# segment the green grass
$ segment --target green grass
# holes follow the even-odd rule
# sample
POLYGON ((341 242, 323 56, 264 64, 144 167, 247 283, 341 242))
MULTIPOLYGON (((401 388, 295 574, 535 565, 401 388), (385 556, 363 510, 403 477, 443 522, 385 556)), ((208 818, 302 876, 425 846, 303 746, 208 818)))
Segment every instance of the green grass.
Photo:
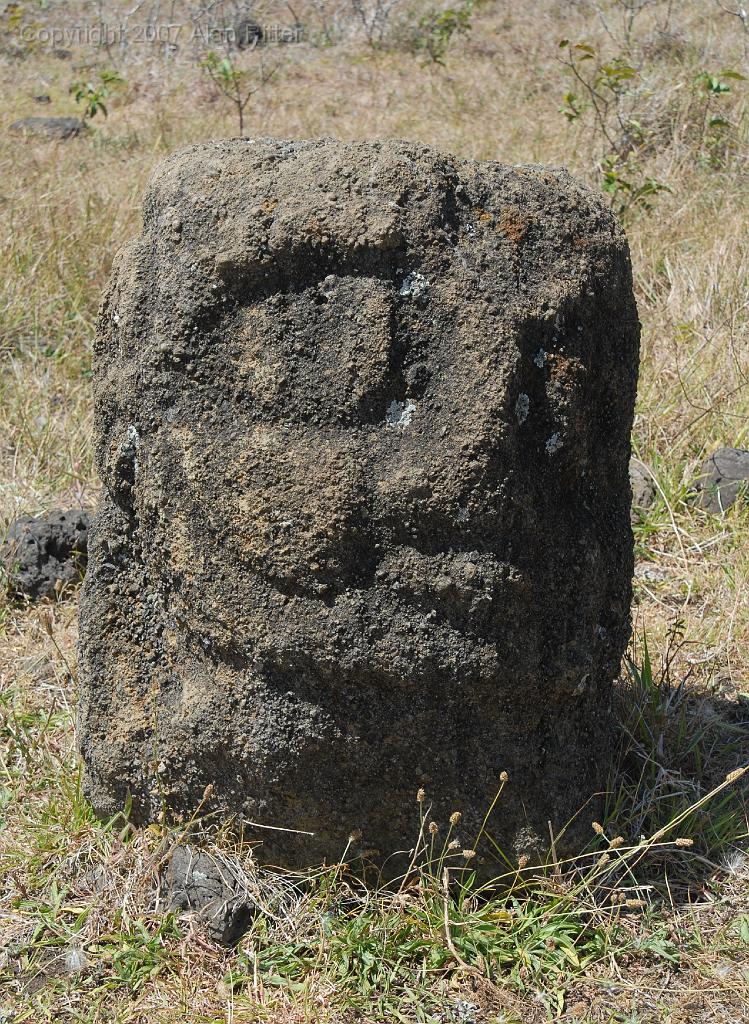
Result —
MULTIPOLYGON (((344 862, 302 877, 255 868, 251 849, 237 845, 228 832, 197 821, 188 830, 167 825, 133 830, 121 816, 106 824, 96 821, 82 797, 69 708, 41 707, 16 687, 0 695, 4 818, 0 833, 0 854, 7 882, 2 921, 13 924, 0 980, 18 1020, 58 1020, 68 1001, 84 1001, 86 1021, 130 1020, 133 1007, 157 993, 170 1004, 180 1002, 195 958, 195 924, 166 912, 159 876, 175 842, 201 841, 243 867, 248 887, 262 908, 236 950, 222 951, 201 940, 197 950, 206 1003, 218 984, 242 1020, 293 1019, 300 1007, 317 1008, 325 1019, 436 1021, 478 987, 481 1000, 508 1004, 494 1020, 521 1020, 531 1011, 551 1020, 562 1011, 581 979, 620 974, 623 966, 646 979, 664 969, 684 971, 699 949, 740 962, 749 916, 737 914, 713 935, 715 907, 701 902, 706 885, 721 893, 720 876, 749 874, 746 855, 747 807, 740 768, 749 758, 746 722, 734 721, 706 696, 697 697, 670 677, 679 636, 656 671, 644 637, 628 662, 627 690, 621 693, 620 751, 606 820, 592 828, 590 849, 570 862, 506 867, 495 883, 479 885, 449 831, 439 841, 429 827, 428 798, 414 799, 415 862, 407 876, 381 886, 362 883, 360 865, 344 862)), ((55 640, 48 655, 67 687, 66 655, 55 640)), ((733 997, 748 1005, 749 977, 733 997)))

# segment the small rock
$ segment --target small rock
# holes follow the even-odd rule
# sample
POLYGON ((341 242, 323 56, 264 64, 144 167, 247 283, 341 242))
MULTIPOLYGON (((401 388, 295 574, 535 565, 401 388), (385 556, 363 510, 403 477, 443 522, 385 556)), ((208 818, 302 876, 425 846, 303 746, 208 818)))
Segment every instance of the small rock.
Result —
POLYGON ((43 94, 35 95, 33 98, 36 103, 43 104, 51 104, 51 99, 50 94, 43 94))
POLYGON ((629 475, 632 492, 632 518, 636 520, 637 516, 634 510, 638 509, 642 510, 650 508, 654 503, 656 495, 656 487, 651 473, 646 464, 632 456, 629 465, 629 475))
POLYGON ((661 582, 667 579, 667 575, 663 570, 646 563, 638 563, 635 569, 634 574, 635 578, 651 582, 661 582))
POLYGON ((77 136, 87 130, 84 121, 73 117, 37 117, 26 117, 10 124, 10 133, 16 135, 45 137, 51 139, 63 140, 77 136))
POLYGON ((70 511, 55 510, 37 517, 23 516, 11 522, 1 553, 11 591, 34 600, 53 595, 57 581, 66 582, 78 579, 86 570, 89 518, 87 511, 79 509, 70 511))
POLYGON ((193 846, 178 846, 173 852, 167 872, 167 882, 170 900, 170 909, 195 912, 210 939, 224 946, 234 945, 247 930, 258 909, 246 887, 241 869, 228 861, 214 856, 193 846))
POLYGON ((237 23, 234 32, 234 38, 235 44, 238 49, 252 49, 258 46, 262 45, 264 35, 262 26, 250 18, 244 18, 237 23))
POLYGON ((703 463, 700 474, 696 480, 694 486, 697 493, 697 504, 702 508, 716 514, 724 511, 732 505, 742 491, 749 491, 749 451, 735 448, 723 448, 718 450, 703 463))
POLYGON ((438 1019, 444 1024, 477 1024, 480 1009, 478 1004, 459 998, 449 1006, 440 1014, 438 1019))

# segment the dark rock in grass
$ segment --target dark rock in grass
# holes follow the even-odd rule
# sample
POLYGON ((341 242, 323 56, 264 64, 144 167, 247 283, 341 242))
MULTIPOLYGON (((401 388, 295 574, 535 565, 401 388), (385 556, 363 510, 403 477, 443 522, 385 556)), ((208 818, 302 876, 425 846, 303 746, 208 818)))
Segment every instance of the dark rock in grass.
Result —
POLYGON ((55 592, 56 584, 79 580, 86 567, 89 515, 83 509, 68 511, 57 510, 36 517, 24 516, 12 522, 1 551, 11 591, 34 600, 49 596, 55 592))
POLYGON ((631 457, 629 465, 629 475, 632 492, 632 515, 635 520, 638 516, 638 510, 646 510, 653 505, 656 495, 656 487, 651 473, 648 467, 637 458, 631 457))
POLYGON ((695 483, 697 494, 697 502, 700 507, 715 514, 722 512, 732 505, 740 495, 749 493, 749 451, 735 448, 724 448, 718 450, 703 463, 700 474, 695 483))
POLYGON ((85 122, 77 118, 71 117, 50 117, 34 116, 15 121, 11 124, 10 129, 11 134, 25 136, 44 137, 55 140, 65 140, 77 136, 87 130, 85 122))
POLYGON ((234 42, 238 49, 251 49, 263 44, 263 30, 261 25, 248 17, 239 21, 235 27, 234 34, 234 42))
POLYGON ((508 856, 541 850, 578 813, 556 849, 588 840, 609 766, 611 689, 627 639, 633 563, 628 468, 640 336, 626 239, 603 200, 560 170, 458 160, 416 144, 232 140, 198 146, 174 155, 156 170, 145 198, 143 233, 119 254, 100 313, 95 351, 96 454, 104 486, 81 608, 79 741, 86 766, 85 789, 100 815, 112 816, 130 796, 137 821, 193 812, 209 782, 214 788, 211 810, 239 815, 262 860, 295 867, 339 859, 352 832, 385 856, 411 848, 418 832, 417 788, 424 787, 438 823, 461 810, 460 842, 473 843, 506 769, 511 777, 487 827, 508 856))
POLYGON ((33 96, 33 100, 37 103, 46 105, 51 103, 51 98, 49 94, 41 94, 33 96))
POLYGON ((194 912, 211 940, 226 946, 234 945, 247 930, 257 909, 243 881, 242 872, 227 859, 214 856, 196 847, 187 845, 177 847, 171 856, 166 879, 169 893, 170 909, 194 912))

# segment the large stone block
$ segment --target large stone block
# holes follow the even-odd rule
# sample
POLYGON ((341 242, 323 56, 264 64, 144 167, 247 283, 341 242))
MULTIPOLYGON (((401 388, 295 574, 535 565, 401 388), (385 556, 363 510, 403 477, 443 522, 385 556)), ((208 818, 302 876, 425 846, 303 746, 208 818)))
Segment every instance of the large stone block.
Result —
POLYGON ((603 201, 561 170, 461 161, 412 143, 232 141, 192 147, 166 160, 153 174, 144 205, 143 233, 118 255, 100 315, 95 357, 96 449, 105 493, 92 533, 81 615, 80 747, 86 764, 86 790, 98 813, 113 814, 131 796, 135 820, 191 812, 212 783, 211 807, 259 824, 263 859, 297 866, 340 856, 351 832, 386 855, 409 847, 417 836, 416 790, 424 786, 438 822, 461 810, 460 842, 471 846, 505 770, 511 778, 487 826, 507 854, 537 851, 579 811, 566 840, 588 834, 609 764, 611 688, 628 635, 632 549, 628 468, 640 338, 626 239, 603 201))

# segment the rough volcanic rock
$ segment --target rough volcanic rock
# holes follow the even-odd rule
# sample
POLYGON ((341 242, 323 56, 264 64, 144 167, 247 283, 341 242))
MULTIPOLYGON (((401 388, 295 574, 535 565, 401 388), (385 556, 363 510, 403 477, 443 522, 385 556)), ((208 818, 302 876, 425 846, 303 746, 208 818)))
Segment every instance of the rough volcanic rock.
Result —
POLYGON ((67 582, 79 580, 86 567, 89 515, 85 510, 78 509, 70 511, 55 510, 37 517, 22 516, 11 523, 1 551, 11 591, 34 600, 53 595, 57 582, 67 582))
POLYGON ((700 507, 717 514, 725 510, 733 504, 742 491, 749 493, 749 451, 735 448, 723 448, 718 450, 703 463, 699 476, 695 482, 695 489, 697 493, 697 502, 700 507))
POLYGON ((223 945, 230 946, 237 942, 248 928, 257 908, 244 882, 241 871, 227 858, 219 858, 190 844, 176 847, 171 856, 166 879, 169 895, 170 909, 194 912, 211 939, 223 945))
POLYGON ((75 117, 50 117, 34 116, 15 121, 10 126, 10 133, 15 135, 44 137, 57 140, 63 140, 74 137, 87 130, 85 122, 75 117))
POLYGON ((655 501, 656 489, 652 474, 649 468, 637 458, 631 457, 629 465, 629 475, 632 492, 632 515, 633 521, 639 518, 639 513, 651 507, 655 501))
MULTIPOLYGON (((154 173, 145 199, 143 232, 119 253, 100 313, 95 351, 96 453, 106 493, 95 523, 81 613, 79 736, 89 797, 99 814, 112 815, 131 794, 134 819, 193 812, 208 784, 215 786, 212 809, 238 813, 266 861, 302 866, 341 855, 352 832, 384 855, 411 847, 419 827, 415 791, 424 786, 438 822, 461 809, 460 842, 473 843, 504 770, 511 778, 487 826, 508 854, 541 848, 605 784, 610 752, 610 693, 628 635, 633 563, 628 468, 640 336, 626 239, 603 201, 561 170, 461 161, 415 144, 231 140, 194 147, 170 157, 154 173)), ((595 799, 582 810, 561 845, 586 837, 598 808, 595 799)))

